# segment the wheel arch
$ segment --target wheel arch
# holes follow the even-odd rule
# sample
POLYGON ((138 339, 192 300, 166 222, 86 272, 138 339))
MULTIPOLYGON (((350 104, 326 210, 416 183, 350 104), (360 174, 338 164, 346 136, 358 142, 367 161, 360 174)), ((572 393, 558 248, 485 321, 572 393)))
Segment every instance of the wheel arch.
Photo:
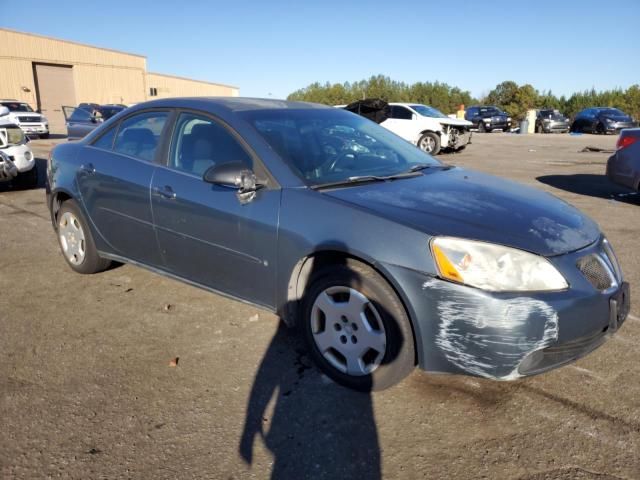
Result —
POLYGON ((59 210, 61 206, 65 201, 74 199, 75 198, 71 192, 63 188, 59 188, 51 193, 51 198, 49 208, 51 216, 51 220, 55 230, 57 227, 57 215, 59 210))
POLYGON ((346 251, 333 248, 325 248, 310 253, 299 260, 292 270, 287 286, 287 292, 285 304, 278 309, 280 316, 288 326, 292 327, 296 326, 300 311, 301 301, 308 286, 313 271, 332 265, 344 264, 346 260, 356 261, 372 269, 386 281, 398 297, 407 315, 411 326, 413 341, 416 346, 414 362, 418 365, 418 347, 415 320, 415 312, 411 307, 408 299, 389 271, 385 269, 383 264, 377 262, 373 259, 359 253, 346 251))

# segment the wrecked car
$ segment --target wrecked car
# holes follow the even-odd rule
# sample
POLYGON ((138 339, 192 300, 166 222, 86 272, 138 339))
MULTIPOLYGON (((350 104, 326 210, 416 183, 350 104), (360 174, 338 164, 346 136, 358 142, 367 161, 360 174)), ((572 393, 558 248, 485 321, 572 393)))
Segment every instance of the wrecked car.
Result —
POLYGON ((32 187, 37 184, 38 176, 35 158, 28 144, 28 139, 21 128, 13 122, 10 116, 8 108, 0 106, 0 153, 2 153, 2 158, 0 168, 0 181, 12 181, 24 187, 32 187))
POLYGON ((90 274, 105 270, 113 262, 126 262, 275 312, 288 326, 298 326, 318 367, 338 383, 359 390, 384 389, 401 381, 417 366, 427 371, 465 374, 500 380, 512 380, 561 366, 592 351, 618 330, 629 312, 629 289, 611 245, 595 223, 575 208, 545 192, 474 171, 446 165, 373 122, 345 110, 308 103, 236 98, 171 98, 141 103, 104 123, 80 141, 57 145, 52 152, 47 175, 47 199, 53 226, 64 260, 77 273, 90 274))
POLYGON ((379 99, 367 99, 341 107, 375 121, 419 148, 429 154, 436 155, 442 151, 458 151, 464 149, 471 141, 471 122, 462 119, 450 118, 435 108, 425 105, 414 103, 386 103, 379 99))

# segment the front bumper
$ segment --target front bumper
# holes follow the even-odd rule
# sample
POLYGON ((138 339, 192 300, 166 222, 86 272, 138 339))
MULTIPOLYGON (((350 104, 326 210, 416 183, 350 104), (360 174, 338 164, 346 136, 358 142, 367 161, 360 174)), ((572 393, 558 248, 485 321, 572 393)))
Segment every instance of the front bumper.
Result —
POLYGON ((631 128, 636 128, 639 124, 636 122, 615 122, 611 123, 607 122, 603 122, 606 132, 619 133, 622 129, 631 128))
POLYGON ((35 157, 28 145, 24 144, 25 145, 18 145, 3 147, 2 150, 13 162, 20 173, 26 172, 32 169, 35 164, 35 157))
POLYGON ((481 123, 483 123, 486 130, 502 129, 504 131, 511 130, 512 126, 512 122, 486 122, 482 121, 481 123))
POLYGON ((444 281, 422 273, 400 267, 389 267, 403 292, 413 320, 420 368, 430 371, 465 374, 502 380, 510 380, 547 371, 577 359, 596 348, 623 323, 628 312, 629 300, 628 286, 620 281, 613 287, 605 291, 597 291, 575 265, 579 258, 601 251, 600 243, 582 250, 550 259, 567 279, 571 287, 563 292, 499 293, 492 293, 444 281), (615 326, 611 316, 615 315, 615 326))
POLYGON ((549 133, 568 132, 570 128, 569 122, 543 122, 542 125, 543 130, 545 133, 549 133))
POLYGON ((49 134, 49 129, 48 124, 40 123, 30 123, 26 124, 24 123, 20 123, 19 126, 24 133, 28 135, 41 134, 49 134))

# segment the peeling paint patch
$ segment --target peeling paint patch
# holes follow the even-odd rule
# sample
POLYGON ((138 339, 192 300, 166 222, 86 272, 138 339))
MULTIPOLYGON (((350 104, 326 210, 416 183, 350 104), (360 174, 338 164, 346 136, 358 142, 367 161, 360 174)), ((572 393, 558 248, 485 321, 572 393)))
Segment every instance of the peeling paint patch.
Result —
POLYGON ((435 342, 450 362, 465 371, 482 377, 509 380, 520 377, 517 369, 519 364, 528 353, 545 347, 558 339, 558 321, 557 312, 544 301, 528 297, 520 297, 509 299, 500 299, 487 295, 480 291, 433 279, 423 283, 423 289, 440 292, 437 308, 439 319, 439 326, 435 342))

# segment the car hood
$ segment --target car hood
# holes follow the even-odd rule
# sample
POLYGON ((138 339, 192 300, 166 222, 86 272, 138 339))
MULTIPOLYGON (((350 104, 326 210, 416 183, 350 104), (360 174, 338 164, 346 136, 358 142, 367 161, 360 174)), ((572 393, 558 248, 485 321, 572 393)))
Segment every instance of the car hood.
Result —
POLYGON ((577 250, 595 242, 601 234, 597 224, 569 204, 551 195, 536 189, 488 175, 459 168, 439 168, 427 171, 421 176, 390 181, 355 185, 351 187, 326 190, 324 194, 358 206, 431 235, 445 235, 497 243, 547 256, 557 255, 577 250))
POLYGON ((462 119, 454 118, 456 119, 450 118, 435 118, 439 123, 447 125, 458 126, 464 126, 468 127, 473 125, 473 123, 469 121, 462 119))

